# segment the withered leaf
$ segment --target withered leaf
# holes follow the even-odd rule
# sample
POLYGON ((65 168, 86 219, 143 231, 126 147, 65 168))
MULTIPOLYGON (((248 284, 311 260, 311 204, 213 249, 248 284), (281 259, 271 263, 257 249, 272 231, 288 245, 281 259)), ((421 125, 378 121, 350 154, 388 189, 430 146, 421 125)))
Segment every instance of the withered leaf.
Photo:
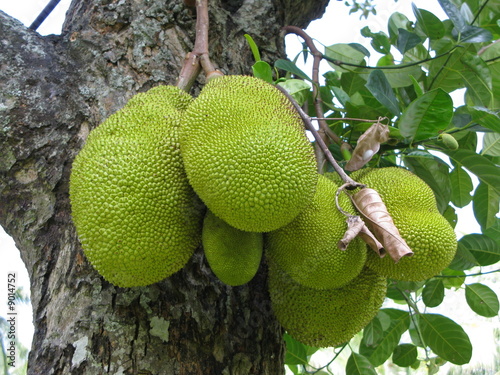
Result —
POLYGON ((375 235, 378 240, 382 243, 383 247, 396 263, 404 256, 410 256, 414 254, 405 241, 401 236, 380 196, 376 190, 368 188, 363 188, 358 192, 351 196, 352 201, 356 208, 363 216, 366 220, 365 222, 375 235))
POLYGON ((376 238, 373 234, 367 227, 364 222, 359 216, 355 216, 351 215, 347 219, 348 228, 345 233, 343 238, 338 242, 338 248, 341 250, 346 250, 350 242, 357 236, 358 236, 366 243, 381 257, 385 256, 385 252, 382 245, 376 238))
POLYGON ((389 138, 389 130, 388 126, 377 122, 370 126, 359 138, 356 146, 350 159, 345 166, 345 170, 352 171, 358 170, 371 160, 371 158, 380 150, 380 144, 386 142, 389 138))

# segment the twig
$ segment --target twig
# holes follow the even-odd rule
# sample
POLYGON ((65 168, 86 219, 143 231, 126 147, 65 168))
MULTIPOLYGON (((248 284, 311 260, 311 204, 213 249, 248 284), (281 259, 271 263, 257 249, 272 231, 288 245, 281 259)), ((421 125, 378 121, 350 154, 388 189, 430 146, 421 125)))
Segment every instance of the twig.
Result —
POLYGON ((189 91, 200 72, 203 70, 208 80, 216 76, 222 76, 221 72, 215 69, 209 57, 208 46, 209 16, 208 18, 208 0, 196 0, 196 12, 197 16, 196 25, 196 37, 194 47, 192 51, 186 55, 176 86, 186 91, 189 91))
POLYGON ((317 131, 314 127, 309 116, 304 112, 300 106, 295 100, 285 89, 278 85, 275 87, 280 90, 290 101, 299 114, 303 121, 307 130, 311 131, 317 143, 325 155, 328 160, 344 182, 350 186, 350 189, 353 189, 357 187, 363 187, 364 185, 358 183, 349 177, 339 165, 332 155, 326 144, 320 136, 317 131))

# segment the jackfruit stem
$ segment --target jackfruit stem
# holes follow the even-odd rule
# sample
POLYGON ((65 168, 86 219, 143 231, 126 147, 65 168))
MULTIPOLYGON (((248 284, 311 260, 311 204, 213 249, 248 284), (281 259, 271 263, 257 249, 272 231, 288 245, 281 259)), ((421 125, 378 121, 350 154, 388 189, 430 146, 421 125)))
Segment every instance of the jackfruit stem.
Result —
POLYGON ((196 12, 197 16, 196 25, 196 37, 194 46, 192 51, 186 55, 176 86, 185 91, 189 91, 200 73, 202 69, 206 75, 207 79, 208 80, 217 76, 223 75, 220 71, 216 70, 209 57, 208 46, 208 33, 209 27, 208 4, 208 0, 196 0, 196 12))
POLYGON ((348 185, 347 189, 351 190, 360 187, 364 187, 364 185, 360 184, 349 177, 339 165, 332 155, 326 144, 322 138, 312 124, 311 118, 304 112, 300 106, 295 100, 285 89, 278 85, 274 86, 281 91, 290 101, 302 119, 304 123, 307 130, 311 131, 317 143, 321 149, 328 160, 344 182, 348 185))

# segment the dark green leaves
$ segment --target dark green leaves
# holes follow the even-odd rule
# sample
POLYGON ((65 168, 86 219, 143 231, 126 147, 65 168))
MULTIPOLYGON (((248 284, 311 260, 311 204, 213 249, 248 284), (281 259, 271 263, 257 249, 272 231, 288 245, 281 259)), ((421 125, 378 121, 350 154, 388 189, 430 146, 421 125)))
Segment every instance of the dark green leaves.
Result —
POLYGON ((444 287, 443 283, 441 279, 434 279, 429 281, 428 281, 423 289, 422 294, 422 299, 426 306, 431 307, 435 307, 441 304, 444 298, 444 287))
POLYGON ((394 115, 398 115, 400 111, 399 109, 399 105, 393 90, 386 77, 382 71, 377 69, 372 71, 369 76, 366 86, 377 100, 387 108, 394 115))
POLYGON ((414 3, 412 3, 413 12, 417 20, 417 29, 421 30, 429 39, 439 39, 443 37, 445 33, 445 28, 442 22, 432 13, 423 9, 418 9, 414 3))
POLYGON ((453 116, 453 103, 451 97, 444 91, 440 89, 436 89, 426 93, 412 102, 404 112, 399 123, 399 128, 402 136, 406 137, 411 142, 420 141, 431 137, 435 137, 447 128, 453 116))
POLYGON ((431 348, 433 352, 449 362, 459 365, 465 364, 470 361, 472 354, 472 346, 468 337, 463 328, 452 320, 444 316, 437 314, 419 314, 419 324, 424 342, 431 348))
POLYGON ((466 285, 465 294, 466 300, 471 309, 479 315, 487 317, 493 317, 497 315, 499 311, 499 301, 496 293, 487 286, 479 283, 472 284, 466 285))
POLYGON ((373 365, 371 363, 367 358, 359 354, 353 352, 349 358, 346 365, 346 375, 377 375, 373 365))
POLYGON ((392 358, 393 362, 397 365, 403 367, 408 367, 415 363, 417 359, 417 347, 412 344, 401 344, 396 347, 393 353, 392 358))
POLYGON ((495 241, 491 238, 485 235, 479 234, 470 234, 465 236, 460 239, 459 243, 463 246, 473 255, 477 262, 477 265, 484 266, 490 265, 496 263, 500 261, 500 249, 495 241))

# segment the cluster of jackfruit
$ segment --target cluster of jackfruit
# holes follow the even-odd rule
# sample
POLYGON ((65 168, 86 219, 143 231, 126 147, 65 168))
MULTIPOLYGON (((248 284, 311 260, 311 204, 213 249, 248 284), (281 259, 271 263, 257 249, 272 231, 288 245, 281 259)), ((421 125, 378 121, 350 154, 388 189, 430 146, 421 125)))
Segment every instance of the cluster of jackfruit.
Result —
MULTIPOLYGON (((196 99, 173 86, 161 86, 135 96, 119 111, 90 133, 86 144, 75 160, 70 181, 70 191, 73 219, 86 256, 102 276, 115 285, 125 287, 148 285, 160 281, 181 269, 201 242, 208 263, 216 277, 233 287, 249 282, 258 271, 264 254, 269 266, 269 290, 275 315, 291 336, 307 344, 317 346, 333 346, 348 340, 375 316, 386 294, 386 278, 405 280, 423 280, 441 271, 451 260, 457 246, 452 228, 437 210, 433 193, 427 185, 416 176, 401 168, 365 169, 354 173, 353 178, 379 191, 402 236, 416 254, 395 264, 389 257, 381 259, 358 238, 352 240, 346 250, 340 250, 337 245, 347 228, 345 216, 337 209, 335 198, 340 183, 337 178, 318 174, 313 149, 304 131, 302 120, 287 97, 276 88, 257 78, 242 76, 225 76, 209 81, 196 99)), ((356 210, 346 195, 338 196, 342 209, 355 214, 356 210)))

